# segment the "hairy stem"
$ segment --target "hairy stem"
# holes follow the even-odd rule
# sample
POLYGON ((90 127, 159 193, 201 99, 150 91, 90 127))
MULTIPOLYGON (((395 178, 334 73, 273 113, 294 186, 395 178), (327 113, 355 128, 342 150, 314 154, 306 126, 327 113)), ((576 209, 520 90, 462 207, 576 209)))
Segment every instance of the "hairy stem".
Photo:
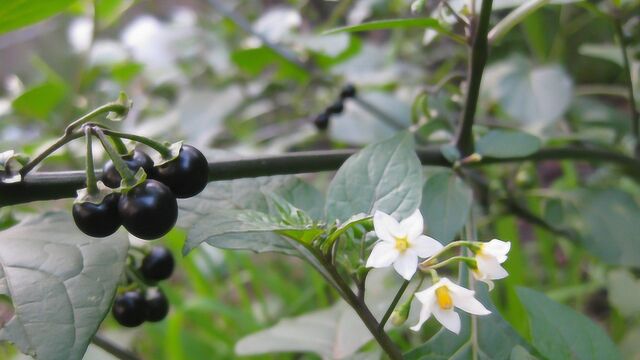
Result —
MULTIPOLYGON (((329 151, 310 151, 233 160, 217 161, 209 162, 209 180, 214 181, 277 175, 332 171, 337 169, 357 150, 331 150, 329 151)), ((0 182, 0 206, 19 204, 33 201, 48 200, 75 197, 76 191, 84 186, 86 180, 84 171, 65 171, 61 172, 31 174, 23 179, 23 181, 9 184, 0 182)), ((563 160, 581 160, 595 163, 606 162, 618 165, 621 170, 640 183, 640 161, 620 153, 604 149, 569 147, 554 147, 540 150, 536 153, 525 156, 498 159, 485 157, 478 161, 464 166, 476 167, 502 163, 532 161, 563 160)), ((423 165, 450 167, 452 166, 443 156, 439 149, 428 148, 415 151, 423 165)), ((77 133, 76 138, 83 135, 77 133)))
POLYGON ((401 360, 403 357, 399 349, 388 336, 369 309, 363 299, 358 298, 356 294, 351 289, 338 273, 336 269, 319 253, 317 259, 323 266, 328 274, 339 288, 344 299, 356 312, 388 357, 393 360, 401 360))
MULTIPOLYGON (((479 93, 482 76, 488 55, 488 45, 487 36, 489 28, 489 22, 493 0, 483 0, 481 9, 480 16, 477 22, 477 26, 474 30, 474 36, 470 53, 470 57, 468 75, 468 88, 466 92, 465 104, 460 125, 458 131, 456 145, 463 157, 471 155, 474 151, 474 141, 472 131, 479 93)), ((474 18, 472 24, 476 23, 474 18)))

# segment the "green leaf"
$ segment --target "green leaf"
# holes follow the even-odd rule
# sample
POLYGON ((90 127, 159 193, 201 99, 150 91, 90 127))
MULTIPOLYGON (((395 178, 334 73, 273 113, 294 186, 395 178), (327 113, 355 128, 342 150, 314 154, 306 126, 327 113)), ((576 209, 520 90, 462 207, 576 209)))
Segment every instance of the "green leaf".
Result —
POLYGON ((19 96, 13 100, 12 105, 15 111, 21 115, 41 119, 45 119, 61 102, 64 99, 67 89, 64 84, 52 81, 48 81, 28 89, 19 96))
POLYGON ((189 199, 179 200, 180 217, 177 226, 188 229, 201 218, 207 216, 211 211, 227 209, 249 209, 267 213, 269 209, 266 197, 270 192, 281 196, 294 206, 303 210, 313 218, 321 218, 324 208, 324 195, 309 184, 293 176, 273 176, 271 177, 263 177, 212 182, 198 195, 189 199))
POLYGON ((459 42, 464 42, 464 39, 442 26, 439 20, 434 18, 407 18, 403 19, 398 19, 380 20, 336 28, 323 32, 323 35, 328 35, 345 32, 357 32, 377 30, 385 30, 399 28, 410 28, 415 27, 425 29, 430 28, 444 35, 449 36, 459 42))
MULTIPOLYGON (((444 328, 424 344, 405 354, 405 360, 427 359, 432 360, 461 360, 472 359, 473 346, 476 346, 477 358, 482 360, 503 359, 509 359, 515 346, 524 347, 528 346, 525 342, 517 333, 500 315, 497 310, 491 303, 485 286, 477 283, 476 297, 493 313, 485 316, 476 316, 477 324, 477 330, 472 330, 471 316, 461 311, 461 334, 455 334, 444 328), (474 332, 477 340, 473 340, 474 332)), ((432 319, 428 321, 436 321, 432 319)))
POLYGON ((309 313, 295 318, 282 320, 272 327, 250 335, 240 340, 235 347, 237 355, 245 356, 277 352, 313 352, 326 359, 342 359, 353 354, 361 347, 372 339, 373 337, 354 311, 345 303, 341 301, 330 308, 309 313))
POLYGON ((213 246, 226 249, 247 250, 258 252, 279 252, 289 254, 296 254, 293 248, 283 239, 273 232, 277 231, 292 236, 298 235, 299 239, 306 238, 306 233, 317 234, 320 230, 311 225, 296 225, 277 223, 265 213, 252 210, 212 210, 198 220, 190 229, 182 252, 186 254, 204 241, 213 246))
POLYGON ((637 301, 640 299, 640 282, 630 271, 623 269, 619 269, 608 272, 606 281, 608 294, 608 299, 615 308, 625 317, 631 317, 640 314, 640 302, 637 301))
POLYGON ((483 156, 498 158, 521 157, 535 153, 540 149, 541 143, 540 139, 535 136, 522 132, 499 130, 493 130, 478 140, 476 147, 476 152, 483 156))
POLYGON ((70 216, 65 213, 49 213, 27 220, 0 233, 0 293, 10 297, 15 311, 15 316, 0 329, 0 339, 14 343, 26 354, 43 359, 60 360, 81 359, 89 343, 109 309, 119 280, 123 273, 129 242, 124 231, 103 239, 90 238, 77 230, 70 216))
POLYGON ((33 24, 55 15, 65 10, 77 0, 48 0, 44 1, 22 0, 5 0, 0 2, 0 34, 33 24))
POLYGON ((358 213, 372 214, 376 209, 403 219, 410 214, 420 205, 421 191, 423 180, 420 160, 415 153, 413 135, 408 132, 403 132, 387 140, 367 146, 359 152, 350 157, 340 168, 329 186, 325 213, 327 221, 331 223, 335 220, 343 221, 358 213))
POLYGON ((579 46, 578 52, 582 55, 597 58, 603 60, 608 61, 622 67, 624 63, 624 60, 619 46, 612 44, 583 44, 579 46))
POLYGON ((582 233, 581 239, 586 249, 590 251, 593 255, 612 265, 640 266, 640 248, 637 243, 638 227, 638 219, 640 219, 640 207, 629 194, 617 189, 609 189, 601 191, 588 191, 581 195, 578 208, 581 215, 579 221, 583 222, 581 227, 582 233))
POLYGON ((467 221, 472 202, 472 191, 464 182, 453 173, 449 171, 445 171, 434 175, 429 178, 424 186, 422 194, 422 203, 420 208, 425 220, 426 229, 426 233, 433 237, 444 244, 451 242, 467 221))
POLYGON ((542 293, 526 288, 518 288, 517 293, 529 316, 532 340, 532 344, 541 355, 550 360, 559 359, 608 359, 612 360, 621 358, 616 346, 602 329, 585 316, 566 306, 553 301, 542 293))
POLYGON ((493 101, 497 101, 505 112, 510 116, 532 131, 538 131, 557 120, 563 115, 568 108, 573 98, 573 87, 572 80, 563 68, 558 65, 548 65, 535 67, 526 59, 519 57, 515 57, 508 60, 495 64, 488 68, 483 79, 483 89, 493 101))

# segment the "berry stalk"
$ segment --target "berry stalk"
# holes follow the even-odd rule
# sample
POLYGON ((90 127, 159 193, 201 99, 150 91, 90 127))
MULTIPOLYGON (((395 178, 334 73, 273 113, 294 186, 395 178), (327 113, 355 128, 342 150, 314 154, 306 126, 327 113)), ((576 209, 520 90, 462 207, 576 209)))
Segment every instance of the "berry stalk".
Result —
POLYGON ((97 182, 94 165, 92 147, 92 136, 90 127, 83 128, 86 139, 86 181, 87 193, 90 195, 96 195, 99 191, 97 186, 97 182))
POLYGON ((171 151, 168 147, 161 143, 157 141, 147 138, 143 136, 115 131, 108 129, 102 129, 103 133, 113 138, 123 138, 131 140, 138 142, 148 146, 158 152, 162 157, 166 159, 171 157, 171 151))
POLYGON ((102 130, 98 127, 92 127, 92 131, 96 134, 102 143, 103 147, 108 154, 112 161, 116 169, 127 186, 132 186, 136 184, 136 180, 135 175, 128 167, 114 148, 110 143, 102 130))

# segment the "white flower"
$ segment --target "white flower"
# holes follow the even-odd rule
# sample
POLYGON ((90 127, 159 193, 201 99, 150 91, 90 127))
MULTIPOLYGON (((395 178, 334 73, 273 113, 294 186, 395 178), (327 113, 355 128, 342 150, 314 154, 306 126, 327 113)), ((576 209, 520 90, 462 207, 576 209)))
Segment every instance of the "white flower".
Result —
POLYGON ((500 265, 507 260, 507 254, 510 250, 510 242, 506 242, 496 239, 494 239, 487 243, 482 243, 476 252, 475 257, 477 268, 473 270, 474 277, 478 280, 487 283, 490 290, 493 289, 493 282, 490 280, 495 280, 504 278, 508 276, 508 272, 500 265))
POLYGON ((474 297, 475 292, 460 286, 452 282, 446 278, 441 278, 440 280, 427 289, 416 293, 415 296, 423 304, 420 314, 419 322, 410 329, 418 331, 424 323, 433 315, 447 329, 457 334, 459 333, 461 325, 459 314, 453 308, 458 308, 468 313, 478 315, 486 315, 492 313, 474 297))
POLYGON ((380 240, 374 247, 366 263, 366 267, 371 267, 378 268, 387 267, 393 264, 395 270, 406 280, 410 280, 416 271, 418 264, 418 257, 425 258, 432 256, 440 250, 443 246, 436 240, 423 234, 423 217, 418 209, 412 215, 398 223, 393 217, 380 211, 376 211, 373 218, 375 233, 380 240))

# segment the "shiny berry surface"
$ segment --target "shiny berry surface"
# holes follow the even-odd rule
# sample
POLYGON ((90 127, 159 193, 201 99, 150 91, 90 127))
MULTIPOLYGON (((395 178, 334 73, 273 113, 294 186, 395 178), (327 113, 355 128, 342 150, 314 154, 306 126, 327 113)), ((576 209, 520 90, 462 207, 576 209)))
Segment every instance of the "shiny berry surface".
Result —
POLYGON ((183 145, 177 158, 156 168, 156 173, 154 178, 168 186, 177 198, 189 198, 201 192, 206 186, 208 182, 208 162, 205 156, 199 150, 192 146, 188 145, 183 145))
POLYGON ((75 203, 72 209, 72 213, 76 226, 84 233, 93 237, 105 237, 115 233, 122 223, 118 211, 119 194, 109 194, 103 199, 102 203, 98 204, 87 202, 79 203, 75 203))
POLYGON ((330 115, 326 113, 321 113, 313 120, 315 127, 319 130, 325 130, 327 129, 329 125, 330 115))
POLYGON ((357 92, 355 86, 351 84, 347 84, 341 89, 340 96, 341 99, 353 98, 356 96, 357 92))
MULTIPOLYGON (((153 178, 154 174, 154 166, 153 161, 145 152, 135 149, 133 154, 124 156, 123 160, 131 171, 135 173, 137 172, 139 168, 144 168, 148 178, 153 178)), ((111 188, 119 188, 121 181, 121 177, 111 160, 110 160, 104 165, 101 179, 105 185, 111 188)))
POLYGON ((116 297, 112 309, 112 314, 118 323, 126 327, 135 327, 140 325, 145 321, 146 315, 145 309, 146 303, 144 296, 138 291, 129 291, 116 297))
POLYGON ((131 189, 125 194, 121 195, 118 205, 118 210, 124 226, 132 235, 145 240, 150 240, 160 238, 171 230, 176 222, 178 214, 178 208, 176 198, 168 187, 158 181, 152 180, 145 180, 144 182, 131 189))
POLYGON ((158 289, 150 289, 146 291, 145 300, 145 320, 151 322, 157 322, 163 320, 167 315, 169 311, 169 304, 168 300, 162 291, 158 289))
POLYGON ((167 279, 171 276, 175 265, 174 258, 170 251, 166 248, 161 246, 158 246, 151 249, 151 250, 143 259, 139 270, 145 279, 155 281, 159 281, 167 279))
POLYGON ((331 105, 327 108, 327 112, 331 114, 338 114, 342 113, 344 109, 344 105, 342 101, 336 101, 335 103, 331 105))

